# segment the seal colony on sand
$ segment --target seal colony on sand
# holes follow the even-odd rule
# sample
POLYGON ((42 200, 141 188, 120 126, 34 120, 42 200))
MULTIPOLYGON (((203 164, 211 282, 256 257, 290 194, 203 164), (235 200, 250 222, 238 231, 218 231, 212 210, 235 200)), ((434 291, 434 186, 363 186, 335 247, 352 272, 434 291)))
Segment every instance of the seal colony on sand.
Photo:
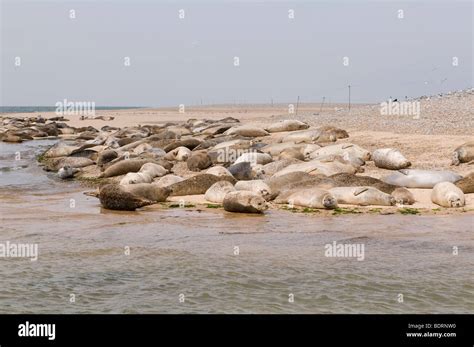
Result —
MULTIPOLYGON (((119 128, 108 126, 97 129, 91 126, 78 128, 68 126, 65 119, 47 120, 36 117, 24 118, 5 117, 0 128, 0 138, 5 142, 17 142, 50 136, 68 136, 43 153, 39 160, 46 170, 55 171, 59 178, 85 180, 100 189, 90 196, 98 196, 103 208, 119 210, 133 210, 159 202, 172 201, 175 196, 204 195, 205 201, 222 204, 225 210, 231 212, 260 213, 279 204, 285 204, 320 209, 334 209, 343 204, 357 206, 391 206, 395 204, 410 205, 416 203, 415 195, 407 188, 432 189, 432 202, 448 208, 464 206, 465 194, 474 193, 473 172, 465 177, 449 170, 421 170, 404 156, 399 149, 390 147, 367 149, 346 139, 351 135, 345 130, 329 125, 319 124, 317 128, 295 119, 287 119, 264 126, 244 124, 232 117, 214 120, 206 119, 119 128)), ((469 166, 474 158, 474 140, 458 144, 452 152, 451 164, 469 166)))

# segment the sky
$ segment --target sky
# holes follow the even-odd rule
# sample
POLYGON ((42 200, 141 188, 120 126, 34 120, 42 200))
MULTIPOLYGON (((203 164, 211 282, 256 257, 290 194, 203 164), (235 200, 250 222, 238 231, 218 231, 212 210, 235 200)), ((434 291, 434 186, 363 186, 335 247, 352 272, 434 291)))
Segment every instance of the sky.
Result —
POLYGON ((352 103, 380 102, 390 97, 402 99, 473 87, 473 2, 452 0, 410 1, 229 1, 156 1, 148 0, 92 1, 44 1, 0 0, 0 106, 50 106, 61 100, 95 102, 97 106, 165 106, 236 103, 294 103, 299 96, 301 102, 342 102, 347 102, 350 84, 352 103))

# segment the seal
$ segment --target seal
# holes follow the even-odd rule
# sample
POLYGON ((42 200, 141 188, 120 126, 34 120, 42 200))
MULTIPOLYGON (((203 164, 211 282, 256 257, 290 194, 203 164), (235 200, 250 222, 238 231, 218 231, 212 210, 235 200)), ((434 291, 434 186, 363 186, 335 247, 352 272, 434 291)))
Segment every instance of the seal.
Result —
POLYGON ((451 171, 422 170, 414 169, 403 169, 397 171, 386 177, 382 178, 383 181, 390 184, 402 187, 413 188, 432 188, 438 183, 447 181, 448 182, 454 183, 463 177, 451 171))
POLYGON ((304 161, 305 158, 303 152, 302 154, 301 148, 297 148, 291 147, 293 148, 288 148, 284 150, 280 153, 278 158, 281 160, 282 159, 297 159, 303 161, 304 161))
POLYGON ((191 154, 191 150, 186 147, 182 146, 180 146, 168 152, 164 157, 165 160, 169 160, 186 161, 189 157, 191 154))
POLYGON ((301 144, 296 146, 294 142, 284 142, 282 143, 278 143, 268 144, 262 147, 261 150, 262 152, 270 154, 272 156, 276 156, 280 155, 281 152, 289 148, 294 148, 296 147, 301 148, 305 146, 301 144))
POLYGON ((455 183, 456 186, 462 190, 464 194, 474 193, 474 172, 472 172, 460 180, 455 183))
POLYGON ((99 153, 97 159, 97 164, 100 168, 101 167, 105 164, 117 158, 118 157, 118 153, 114 150, 112 149, 108 149, 99 153))
POLYGON ((333 180, 335 187, 356 187, 369 186, 377 189, 385 193, 390 194, 393 196, 398 204, 409 205, 413 204, 415 201, 413 194, 405 188, 398 187, 398 186, 386 183, 378 179, 368 176, 361 176, 350 174, 341 173, 328 177, 333 180))
POLYGON ((254 174, 250 163, 248 162, 241 162, 230 166, 228 169, 235 179, 240 180, 250 180, 254 178, 254 174))
POLYGON ((126 160, 122 160, 115 163, 110 166, 102 173, 101 177, 105 178, 110 177, 122 175, 126 174, 130 172, 138 172, 144 163, 150 162, 150 160, 138 159, 130 159, 126 160))
POLYGON ((301 130, 309 128, 309 125, 303 122, 296 120, 283 120, 272 124, 268 126, 265 130, 271 133, 289 131, 294 131, 301 130))
POLYGON ((209 168, 206 172, 206 173, 218 176, 232 176, 232 175, 229 170, 222 166, 216 166, 209 168))
POLYGON ((219 181, 215 183, 205 192, 205 199, 208 201, 218 203, 222 203, 227 193, 232 192, 236 190, 232 184, 233 183, 231 183, 227 181, 219 181))
POLYGON ((405 188, 399 187, 398 186, 391 194, 394 198, 397 204, 406 205, 411 205, 415 203, 415 200, 413 194, 405 188))
POLYGON ((466 163, 474 160, 474 141, 470 141, 465 143, 459 147, 455 149, 452 155, 452 165, 458 165, 461 163, 466 163))
POLYGON ((233 192, 229 192, 225 197, 223 201, 223 206, 225 211, 231 212, 246 213, 263 213, 268 207, 266 201, 258 194, 252 192, 246 191, 237 191, 233 192))
POLYGON ((347 152, 352 155, 366 161, 370 160, 370 152, 366 150, 361 147, 351 143, 345 143, 341 144, 336 144, 320 148, 310 154, 310 158, 315 158, 319 156, 334 155, 338 155, 343 156, 347 152))
POLYGON ((396 170, 408 168, 412 163, 404 157, 401 152, 396 149, 390 148, 383 148, 375 150, 372 154, 372 159, 376 167, 385 169, 396 170))
POLYGON ((47 159, 43 162, 45 171, 56 171, 63 167, 67 166, 73 168, 80 168, 92 165, 95 163, 93 161, 87 158, 79 157, 56 157, 54 158, 47 159))
POLYGON ((270 135, 267 131, 262 128, 254 126, 248 125, 242 125, 240 126, 232 127, 224 132, 224 135, 238 135, 248 137, 258 137, 270 135))
POLYGON ((234 178, 229 176, 217 176, 209 174, 199 174, 197 175, 183 180, 183 181, 175 183, 169 186, 172 191, 171 196, 175 196, 194 195, 204 194, 214 183, 225 180, 230 182, 234 184, 236 182, 234 178))
POLYGON ((305 130, 291 133, 281 138, 278 142, 294 142, 295 144, 304 143, 327 142, 332 142, 336 141, 336 135, 330 133, 316 129, 308 129, 310 130, 305 130))
POLYGON ((196 138, 191 137, 189 138, 177 140, 171 143, 163 148, 164 151, 167 152, 171 151, 179 147, 185 147, 191 150, 192 150, 201 144, 202 141, 196 138))
POLYGON ((102 206, 107 209, 116 210, 123 210, 132 211, 138 208, 166 200, 169 195, 170 191, 168 188, 163 188, 150 184, 118 185, 120 184, 107 184, 100 189, 99 194, 99 199, 102 206))
POLYGON ((302 152, 304 156, 305 160, 307 160, 311 159, 311 154, 320 148, 321 148, 321 146, 317 144, 307 144, 302 148, 302 152))
POLYGON ((263 180, 248 180, 244 181, 240 181, 236 182, 235 186, 235 190, 240 191, 251 191, 258 194, 264 198, 267 201, 271 200, 274 197, 270 188, 263 180))
POLYGON ((465 206, 465 198, 464 194, 461 189, 456 186, 450 182, 440 182, 435 185, 432 191, 431 198, 432 202, 438 205, 445 207, 461 207, 465 206))
POLYGON ((323 174, 327 176, 333 175, 339 173, 356 173, 357 171, 355 167, 349 164, 344 163, 336 160, 319 160, 315 159, 308 162, 302 162, 304 163, 290 165, 279 171, 274 174, 274 176, 279 176, 284 175, 290 172, 301 171, 306 172, 310 174, 323 174))
POLYGON ((396 199, 392 196, 381 191, 375 188, 366 186, 368 187, 340 187, 332 188, 329 190, 339 203, 344 204, 365 206, 372 205, 388 206, 392 206, 396 204, 396 199))
POLYGON ((294 171, 296 172, 291 172, 284 175, 276 176, 275 175, 264 181, 269 186, 271 190, 274 194, 278 194, 285 189, 285 187, 295 182, 299 182, 313 178, 314 176, 302 171, 294 171))
POLYGON ((80 171, 79 169, 71 167, 67 165, 58 170, 58 177, 62 179, 64 179, 73 178, 76 173, 80 171))
POLYGON ((264 165, 269 163, 273 160, 270 154, 265 153, 251 152, 247 152, 249 153, 244 153, 240 156, 237 159, 233 164, 237 164, 243 162, 248 162, 253 166, 257 164, 259 164, 264 165))
POLYGON ((129 172, 121 179, 120 184, 121 185, 125 185, 143 183, 150 183, 154 180, 153 179, 150 174, 141 172, 129 172))
POLYGON ((212 164, 212 161, 209 155, 204 151, 200 151, 192 154, 186 161, 188 169, 191 171, 195 171, 195 172, 209 168, 212 164))
POLYGON ((326 209, 333 209, 337 207, 337 201, 330 191, 325 190, 320 188, 311 188, 307 189, 293 189, 288 191, 283 194, 279 195, 275 202, 280 204, 287 203, 291 205, 295 205, 304 207, 326 209))
POLYGON ((160 187, 167 187, 175 183, 180 182, 184 180, 185 179, 181 177, 176 175, 170 174, 168 174, 153 182, 153 184, 154 184, 160 187))
POLYGON ((143 164, 139 171, 139 173, 143 173, 149 175, 152 179, 156 177, 160 177, 163 176, 169 172, 165 168, 158 164, 153 163, 149 162, 151 163, 147 163, 143 164))
POLYGON ((60 157, 68 156, 75 150, 79 149, 80 147, 78 146, 74 146, 66 145, 63 143, 59 143, 54 145, 46 151, 43 155, 45 158, 49 158, 60 157))
POLYGON ((345 152, 343 156, 339 155, 326 155, 318 156, 312 159, 322 162, 331 162, 335 161, 340 163, 349 165, 353 166, 357 173, 358 172, 364 172, 364 168, 363 167, 361 167, 365 165, 365 161, 348 152, 345 152))
POLYGON ((333 132, 335 135, 337 139, 341 139, 348 138, 349 136, 348 132, 345 130, 333 126, 329 126, 329 125, 327 126, 323 126, 318 128, 318 130, 329 132, 333 132))
POLYGON ((263 166, 263 169, 266 175, 269 177, 273 176, 275 173, 283 169, 288 166, 293 164, 302 163, 302 161, 297 159, 281 159, 270 163, 263 166))

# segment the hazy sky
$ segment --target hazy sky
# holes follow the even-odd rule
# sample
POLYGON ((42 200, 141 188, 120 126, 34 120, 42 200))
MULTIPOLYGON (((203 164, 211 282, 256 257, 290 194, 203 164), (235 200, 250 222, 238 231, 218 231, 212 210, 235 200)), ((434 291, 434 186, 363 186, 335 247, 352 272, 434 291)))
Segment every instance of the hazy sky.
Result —
POLYGON ((323 96, 330 102, 347 101, 347 84, 351 85, 353 102, 378 102, 391 96, 401 98, 473 87, 473 6, 472 1, 291 1, 125 1, 41 1, 1 0, 0 106, 52 105, 65 98, 71 101, 95 101, 97 106, 168 106, 204 103, 263 102, 294 102, 299 95, 303 102, 320 102, 323 96), (179 18, 179 9, 184 9, 184 19, 179 18), (21 58, 21 66, 15 66, 16 57, 21 58), (238 57, 240 65, 234 67, 234 57, 238 57), (289 18, 289 9, 294 10, 294 19, 289 18), (125 66, 125 57, 130 57, 130 66, 125 66), (75 11, 75 19, 70 18, 70 9, 75 11), (399 19, 399 10, 403 10, 404 19, 399 19), (458 66, 453 66, 453 57, 457 57, 458 66), (348 57, 348 66, 344 66, 344 57, 348 57))

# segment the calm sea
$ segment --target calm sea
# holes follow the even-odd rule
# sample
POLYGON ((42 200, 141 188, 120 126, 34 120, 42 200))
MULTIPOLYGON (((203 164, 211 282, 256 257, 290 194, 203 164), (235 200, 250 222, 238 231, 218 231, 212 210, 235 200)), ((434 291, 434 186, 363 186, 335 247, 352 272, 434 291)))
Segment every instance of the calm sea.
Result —
MULTIPOLYGON (((4 113, 8 114, 11 113, 24 113, 45 112, 56 112, 56 106, 0 106, 0 114, 4 113)), ((122 106, 118 107, 110 106, 96 106, 94 110, 111 110, 130 109, 143 108, 141 107, 128 107, 122 106)))

